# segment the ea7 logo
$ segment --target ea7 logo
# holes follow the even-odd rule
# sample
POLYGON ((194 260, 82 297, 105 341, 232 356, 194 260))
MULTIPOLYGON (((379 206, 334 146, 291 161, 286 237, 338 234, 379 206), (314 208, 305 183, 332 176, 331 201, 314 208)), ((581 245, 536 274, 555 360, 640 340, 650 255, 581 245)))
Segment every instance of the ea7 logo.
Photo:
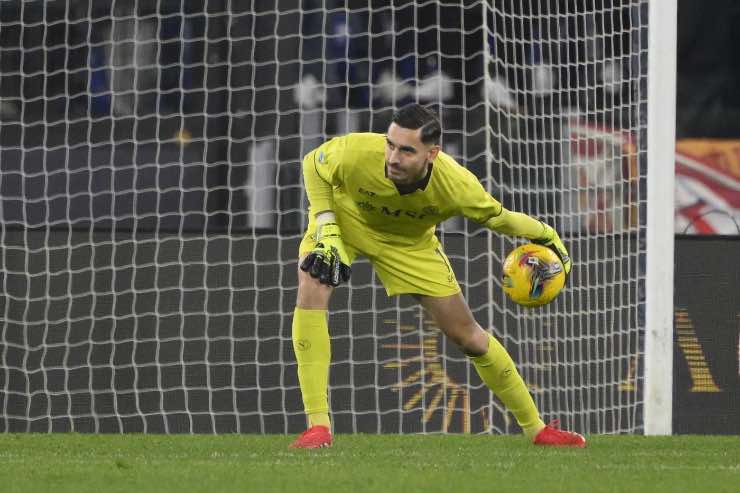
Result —
POLYGON ((365 189, 361 187, 358 190, 359 193, 372 197, 373 197, 377 194, 376 193, 365 189))

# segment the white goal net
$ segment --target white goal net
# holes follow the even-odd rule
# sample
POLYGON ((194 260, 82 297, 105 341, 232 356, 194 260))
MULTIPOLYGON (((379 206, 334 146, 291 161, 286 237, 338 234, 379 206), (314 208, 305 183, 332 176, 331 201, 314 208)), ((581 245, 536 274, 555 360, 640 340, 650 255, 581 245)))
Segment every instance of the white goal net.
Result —
MULTIPOLYGON (((486 233, 474 224, 452 219, 440 226, 440 234, 476 319, 503 341, 516 360, 543 414, 581 433, 641 431, 644 305, 647 0, 332 1, 326 0, 91 1, 36 2, 0 1, 0 431, 294 433, 305 427, 290 333, 296 293, 296 249, 306 222, 300 167, 301 156, 329 137, 349 131, 384 131, 394 108, 414 100, 434 107, 443 122, 443 148, 475 173, 504 205, 547 221, 560 231, 575 261, 565 292, 548 307, 526 311, 505 300, 499 281, 502 258, 518 242, 486 233)), ((365 260, 358 262, 350 286, 337 289, 331 305, 332 364, 330 398, 336 432, 404 433, 421 432, 510 433, 517 425, 482 384, 468 362, 409 298, 389 299, 365 260)))

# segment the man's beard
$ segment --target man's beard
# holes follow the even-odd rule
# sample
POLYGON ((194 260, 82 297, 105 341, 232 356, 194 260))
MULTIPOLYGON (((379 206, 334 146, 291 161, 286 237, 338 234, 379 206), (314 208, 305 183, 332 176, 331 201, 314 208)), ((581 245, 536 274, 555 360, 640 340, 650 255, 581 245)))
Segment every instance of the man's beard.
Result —
POLYGON ((424 178, 424 177, 428 171, 428 161, 425 160, 424 164, 418 176, 413 177, 409 177, 407 172, 404 171, 398 167, 391 166, 391 162, 385 161, 386 170, 386 174, 389 179, 395 183, 402 184, 412 184, 417 182, 424 178), (398 179, 394 179, 390 174, 390 170, 395 170, 400 171, 406 174, 406 178, 401 179, 404 181, 398 181, 398 179))

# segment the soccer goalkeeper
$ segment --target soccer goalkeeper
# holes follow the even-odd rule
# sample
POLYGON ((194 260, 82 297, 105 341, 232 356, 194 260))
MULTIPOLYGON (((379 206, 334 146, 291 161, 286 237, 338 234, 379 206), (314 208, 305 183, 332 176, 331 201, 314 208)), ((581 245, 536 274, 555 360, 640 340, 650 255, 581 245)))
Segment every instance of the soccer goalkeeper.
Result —
POLYGON ((332 139, 306 155, 303 162, 305 185, 309 201, 309 225, 299 248, 298 292, 292 327, 292 339, 298 365, 299 382, 309 426, 292 444, 292 448, 314 448, 331 446, 332 440, 327 394, 330 359, 330 341, 327 310, 333 288, 350 279, 352 261, 360 254, 368 258, 389 295, 412 294, 431 315, 442 331, 469 357, 481 378, 513 414, 527 437, 536 445, 584 447, 586 442, 582 436, 543 422, 524 382, 505 348, 475 321, 435 233, 435 226, 451 216, 462 215, 500 233, 528 238, 552 248, 562 260, 566 272, 570 271, 571 263, 567 250, 553 228, 524 214, 507 210, 485 190, 475 176, 439 149, 441 126, 435 114, 421 105, 411 104, 395 112, 386 134, 356 133, 332 139))

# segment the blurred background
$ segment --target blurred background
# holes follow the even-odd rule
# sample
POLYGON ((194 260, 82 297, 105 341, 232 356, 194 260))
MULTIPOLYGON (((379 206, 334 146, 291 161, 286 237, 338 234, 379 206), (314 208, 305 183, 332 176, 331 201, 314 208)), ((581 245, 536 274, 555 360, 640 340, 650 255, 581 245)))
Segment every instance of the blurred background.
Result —
MULTIPOLYGON (((276 10, 274 2, 247 2, 167 0, 148 2, 72 0, 68 2, 6 1, 0 2, 0 163, 3 173, 0 209, 5 224, 72 224, 121 229, 135 228, 166 230, 256 230, 299 232, 304 224, 299 162, 302 155, 326 137, 349 131, 385 131, 393 107, 415 100, 432 104, 444 119, 444 148, 482 178, 492 176, 491 190, 511 206, 524 208, 514 192, 523 177, 531 192, 566 217, 560 227, 567 231, 618 232, 634 223, 635 214, 603 214, 610 207, 627 211, 636 200, 637 154, 635 147, 640 112, 633 97, 639 89, 633 46, 639 36, 600 37, 629 27, 635 9, 623 7, 613 16, 517 24, 504 22, 505 16, 482 18, 481 9, 397 1, 393 11, 383 2, 335 2, 282 0, 276 10), (553 195, 552 188, 584 185, 579 193, 553 195), (487 149, 485 121, 499 138, 487 149), (484 100, 493 103, 494 113, 486 119, 484 100), (577 54, 591 63, 567 64, 577 54), (544 174, 548 166, 560 168, 558 173, 544 174), (592 87, 573 82, 594 81, 592 87)), ((679 1, 677 138, 676 233, 738 235, 740 147, 740 57, 734 49, 740 35, 732 27, 740 18, 740 4, 717 0, 709 9, 689 0, 679 1)), ((547 7, 511 6, 513 18, 547 12, 547 7)))

